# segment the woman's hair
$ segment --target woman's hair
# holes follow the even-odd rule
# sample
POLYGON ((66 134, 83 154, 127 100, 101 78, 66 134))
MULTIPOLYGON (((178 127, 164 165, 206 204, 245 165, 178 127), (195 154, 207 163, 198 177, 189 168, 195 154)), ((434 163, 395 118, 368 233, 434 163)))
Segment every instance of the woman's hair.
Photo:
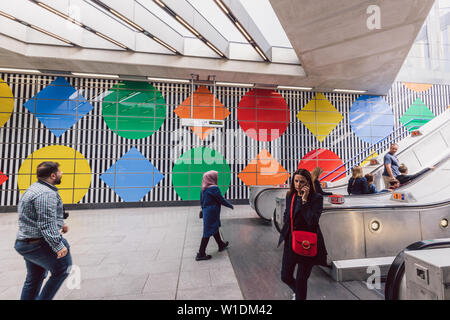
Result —
POLYGON ((364 176, 369 184, 373 182, 374 181, 374 177, 373 174, 369 173, 368 173, 364 176))
POLYGON ((295 188, 294 182, 295 178, 296 175, 300 175, 307 179, 307 185, 309 186, 310 190, 308 197, 308 201, 310 201, 315 191, 314 183, 313 183, 311 175, 309 171, 305 169, 299 169, 293 173, 292 176, 290 187, 289 192, 288 190, 288 195, 293 195, 297 192, 295 188))
POLYGON ((323 169, 321 167, 317 167, 313 169, 311 173, 312 180, 313 182, 319 179, 320 175, 323 173, 323 169))
POLYGON ((354 166, 352 169, 352 177, 355 179, 364 177, 363 176, 363 171, 361 167, 362 166, 354 166))
POLYGON ((399 167, 399 172, 401 173, 405 173, 409 170, 408 169, 406 165, 402 163, 399 167))

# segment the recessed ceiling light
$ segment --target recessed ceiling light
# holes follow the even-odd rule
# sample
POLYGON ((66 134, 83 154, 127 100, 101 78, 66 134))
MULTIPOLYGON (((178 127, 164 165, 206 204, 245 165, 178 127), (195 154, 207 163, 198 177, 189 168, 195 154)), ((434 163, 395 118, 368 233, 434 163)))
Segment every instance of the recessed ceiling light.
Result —
POLYGON ((24 69, 12 68, 8 68, 0 67, 0 71, 9 72, 15 72, 32 73, 42 73, 38 70, 32 69, 24 69))
POLYGON ((216 82, 215 84, 219 86, 232 86, 249 87, 254 87, 254 84, 244 83, 225 82, 216 82))
POLYGON ((148 77, 146 78, 150 81, 159 82, 169 82, 184 83, 188 83, 191 81, 184 79, 178 79, 166 78, 162 78, 148 77))
POLYGON ((277 89, 281 89, 294 90, 311 90, 314 88, 310 87, 304 87, 288 86, 277 86, 277 89))
POLYGON ((71 72, 72 75, 83 77, 94 77, 111 78, 119 78, 119 76, 118 75, 106 74, 99 74, 87 73, 71 72))
POLYGON ((368 91, 365 90, 358 90, 342 89, 333 89, 333 92, 351 93, 364 93, 368 91))

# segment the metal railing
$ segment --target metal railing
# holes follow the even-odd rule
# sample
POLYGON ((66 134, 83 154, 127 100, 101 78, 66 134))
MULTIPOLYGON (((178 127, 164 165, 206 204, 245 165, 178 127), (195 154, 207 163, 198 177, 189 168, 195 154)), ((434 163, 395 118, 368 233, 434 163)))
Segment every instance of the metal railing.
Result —
MULTIPOLYGON (((329 181, 332 182, 336 180, 344 174, 348 173, 354 165, 355 161, 357 163, 361 161, 371 155, 382 150, 386 150, 386 145, 393 143, 396 139, 400 137, 406 133, 403 129, 410 123, 414 121, 422 120, 418 118, 415 118, 410 120, 406 123, 398 128, 392 133, 386 137, 378 141, 372 145, 368 147, 358 154, 352 158, 336 168, 318 180, 322 180, 329 176, 341 168, 346 166, 351 163, 352 165, 344 171, 329 181), (381 144, 378 146, 376 145, 381 144)), ((411 129, 415 130, 419 127, 414 127, 411 129)))

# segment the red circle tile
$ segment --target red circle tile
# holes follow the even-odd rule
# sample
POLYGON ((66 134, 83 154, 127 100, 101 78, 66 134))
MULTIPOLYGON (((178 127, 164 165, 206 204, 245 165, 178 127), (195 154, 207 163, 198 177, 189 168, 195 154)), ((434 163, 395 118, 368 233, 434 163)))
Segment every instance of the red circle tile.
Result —
POLYGON ((289 108, 284 98, 277 91, 262 89, 255 89, 250 91, 243 97, 239 103, 237 113, 239 124, 243 131, 250 137, 258 141, 272 141, 280 137, 288 127, 290 120, 289 108))
MULTIPOLYGON (((324 171, 321 176, 322 177, 326 175, 338 167, 343 165, 343 161, 333 152, 327 149, 316 149, 309 152, 303 157, 298 166, 298 169, 302 168, 311 171, 318 166, 322 168, 324 171)), ((337 176, 346 170, 345 166, 343 166, 331 174, 322 181, 330 181, 337 176)), ((339 178, 333 181, 340 180, 346 176, 345 172, 339 178)))

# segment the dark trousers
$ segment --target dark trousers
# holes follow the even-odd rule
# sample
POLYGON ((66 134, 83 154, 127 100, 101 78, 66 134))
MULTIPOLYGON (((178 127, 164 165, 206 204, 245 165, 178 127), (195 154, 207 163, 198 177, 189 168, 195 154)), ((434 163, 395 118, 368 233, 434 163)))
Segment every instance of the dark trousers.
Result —
POLYGON ((289 244, 285 243, 284 248, 282 263, 281 276, 281 280, 285 283, 292 289, 296 296, 296 300, 306 300, 307 294, 307 282, 312 270, 313 265, 308 263, 301 263, 296 260, 294 254, 291 250, 289 244), (296 278, 293 277, 296 265, 298 265, 296 278))
MULTIPOLYGON (((206 248, 208 244, 209 240, 209 237, 203 237, 201 241, 199 252, 200 255, 206 255, 206 248)), ((225 244, 221 239, 219 231, 217 231, 213 236, 218 245, 219 249, 225 244)))
POLYGON ((32 243, 16 240, 15 248, 18 253, 24 257, 27 270, 27 276, 22 291, 21 300, 51 300, 55 295, 70 272, 70 268, 72 264, 69 243, 64 239, 62 240, 68 251, 67 255, 57 260, 57 254, 51 248, 45 240, 41 239, 40 241, 32 243), (48 273, 48 270, 52 274, 41 291, 42 284, 48 273))

